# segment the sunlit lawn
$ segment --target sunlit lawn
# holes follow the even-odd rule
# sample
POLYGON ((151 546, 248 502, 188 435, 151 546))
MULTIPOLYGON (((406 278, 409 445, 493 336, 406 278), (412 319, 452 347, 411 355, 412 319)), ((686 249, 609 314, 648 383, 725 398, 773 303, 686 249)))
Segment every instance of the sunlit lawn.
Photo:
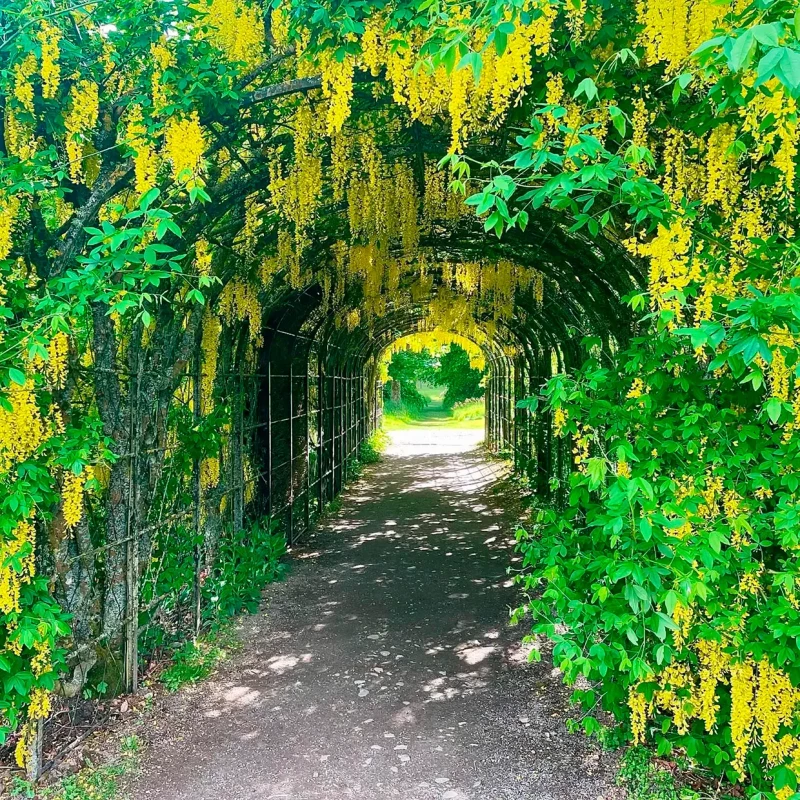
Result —
POLYGON ((468 401, 449 410, 442 408, 442 401, 447 388, 419 383, 418 390, 428 401, 428 405, 424 410, 412 414, 405 411, 385 411, 383 418, 383 429, 388 430, 396 430, 414 427, 442 427, 468 429, 479 429, 484 427, 484 399, 468 401))

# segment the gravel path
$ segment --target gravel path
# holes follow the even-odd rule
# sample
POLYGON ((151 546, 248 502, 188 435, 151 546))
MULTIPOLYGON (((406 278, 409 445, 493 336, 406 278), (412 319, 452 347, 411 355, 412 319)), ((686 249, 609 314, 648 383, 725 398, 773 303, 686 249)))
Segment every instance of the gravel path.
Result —
POLYGON ((528 664, 520 641, 525 631, 504 624, 516 595, 505 571, 513 554, 509 541, 514 519, 493 487, 501 467, 474 448, 483 432, 430 427, 396 432, 385 456, 345 496, 343 508, 296 556, 289 579, 268 589, 261 613, 242 621, 243 648, 212 680, 170 699, 165 713, 158 718, 142 773, 127 788, 132 800, 240 800, 245 798, 307 800, 402 798, 409 800, 590 800, 613 797, 614 757, 564 728, 568 696, 548 663, 528 664))

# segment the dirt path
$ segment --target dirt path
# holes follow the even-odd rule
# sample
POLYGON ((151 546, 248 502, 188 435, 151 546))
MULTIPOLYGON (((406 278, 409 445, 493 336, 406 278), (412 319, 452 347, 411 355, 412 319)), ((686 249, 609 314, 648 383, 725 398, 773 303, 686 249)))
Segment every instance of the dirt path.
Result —
POLYGON ((525 631, 504 624, 516 594, 505 573, 511 556, 508 538, 513 521, 500 507, 500 498, 491 491, 499 466, 484 459, 474 447, 482 432, 424 428, 393 432, 390 450, 346 496, 342 512, 325 526, 297 559, 287 581, 269 588, 261 614, 243 621, 244 649, 210 682, 174 698, 153 734, 143 773, 128 789, 132 800, 239 800, 243 798, 306 800, 402 798, 406 800, 590 800, 611 795, 614 757, 565 732, 566 694, 548 663, 528 665, 520 641, 525 631))

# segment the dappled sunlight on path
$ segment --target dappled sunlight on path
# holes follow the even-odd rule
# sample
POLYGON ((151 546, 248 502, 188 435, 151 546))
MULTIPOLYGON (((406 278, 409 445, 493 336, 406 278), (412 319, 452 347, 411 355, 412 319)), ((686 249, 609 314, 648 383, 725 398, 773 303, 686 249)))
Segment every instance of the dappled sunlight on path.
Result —
POLYGON ((494 485, 506 468, 477 449, 482 431, 417 427, 393 432, 385 455, 346 495, 343 507, 297 555, 288 581, 270 588, 261 614, 243 621, 244 650, 215 679, 175 699, 160 724, 144 773, 129 789, 134 800, 216 800, 246 798, 308 800, 403 798, 410 800, 488 800, 512 798, 574 800, 609 797, 613 759, 564 729, 566 694, 550 666, 528 664, 521 631, 505 624, 516 595, 506 569, 512 561, 513 520, 494 485))

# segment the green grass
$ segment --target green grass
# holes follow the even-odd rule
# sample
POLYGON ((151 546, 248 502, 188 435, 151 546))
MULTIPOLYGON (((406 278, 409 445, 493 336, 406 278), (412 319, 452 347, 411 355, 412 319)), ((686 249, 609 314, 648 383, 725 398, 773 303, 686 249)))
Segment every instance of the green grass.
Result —
POLYGON ((239 646, 231 627, 221 627, 194 642, 187 642, 173 655, 172 662, 159 676, 159 680, 169 692, 176 692, 183 686, 192 685, 210 676, 219 664, 227 657, 230 652, 239 646))
POLYGON ((428 408, 432 410, 435 409, 441 409, 444 397, 446 393, 446 387, 442 386, 434 386, 421 383, 416 386, 419 392, 429 403, 428 408))
POLYGON ((434 387, 421 384, 417 388, 428 400, 428 406, 422 410, 412 409, 402 404, 384 403, 383 429, 389 431, 420 427, 438 427, 464 429, 483 429, 485 408, 483 399, 466 401, 450 409, 443 409, 442 402, 445 392, 444 387, 434 387))
POLYGON ((617 780, 618 784, 626 789, 628 800, 699 800, 701 795, 687 787, 680 787, 671 773, 653 763, 650 751, 642 747, 634 747, 627 750, 622 758, 617 780))
POLYGON ((41 798, 41 800, 116 800, 120 795, 119 779, 134 771, 138 767, 142 746, 138 736, 133 735, 124 737, 120 744, 119 755, 107 764, 98 766, 88 765, 75 774, 61 780, 57 784, 38 790, 27 781, 16 778, 12 784, 10 796, 16 798, 41 798))

